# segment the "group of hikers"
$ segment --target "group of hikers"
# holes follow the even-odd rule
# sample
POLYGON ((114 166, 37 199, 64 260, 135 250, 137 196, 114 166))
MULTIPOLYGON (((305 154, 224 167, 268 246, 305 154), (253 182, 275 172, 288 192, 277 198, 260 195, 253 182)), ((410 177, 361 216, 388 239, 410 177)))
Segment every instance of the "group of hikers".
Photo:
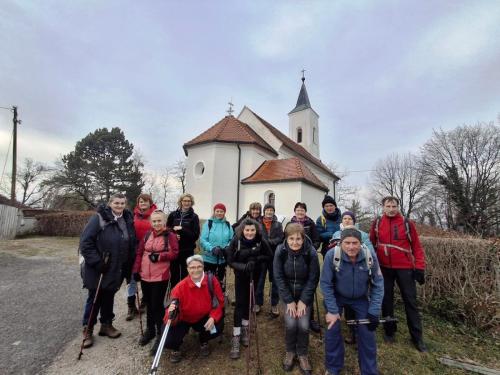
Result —
POLYGON ((295 204, 294 215, 284 229, 272 204, 251 203, 248 212, 232 225, 226 220, 226 206, 222 203, 214 204, 212 217, 204 222, 200 232, 200 221, 193 209, 194 197, 186 192, 179 197, 177 209, 168 215, 157 208, 149 194, 140 194, 133 213, 126 209, 127 199, 123 194, 112 195, 107 205, 101 205, 87 223, 80 240, 81 268, 84 288, 88 289, 83 318, 83 349, 93 345, 93 328, 100 313, 100 336, 119 337, 120 333, 113 325, 114 296, 125 278, 127 285, 128 321, 141 312, 146 312, 146 328, 138 342, 142 347, 155 340, 150 353, 155 356, 160 345, 170 350, 170 360, 173 364, 182 360, 181 345, 190 328, 199 333, 200 356, 208 356, 210 352, 208 342, 223 333, 225 312, 230 298, 234 304, 230 359, 240 358, 240 345, 249 346, 253 318, 263 310, 266 279, 270 282, 270 318, 283 316, 285 329, 283 369, 290 372, 297 363, 303 374, 312 374, 312 367, 308 357, 309 331, 321 332, 317 286, 323 296, 325 335, 325 374, 339 374, 344 365, 344 343, 357 345, 361 374, 378 374, 375 333, 380 317, 384 318, 384 342, 394 344, 397 325, 394 316, 394 282, 398 285, 404 304, 407 323, 413 344, 421 352, 427 351, 422 335, 422 325, 417 306, 417 283, 425 283, 425 256, 414 224, 400 213, 398 199, 389 195, 382 200, 383 215, 374 220, 369 234, 357 229, 355 213, 349 211, 341 212, 333 197, 326 195, 322 202, 322 212, 316 221, 307 216, 307 205, 301 202, 295 204), (350 324, 349 336, 343 339, 341 332, 341 314, 350 324), (226 288, 226 279, 234 274, 234 296, 226 288), (324 259, 320 268, 318 250, 324 259), (198 239, 201 252, 195 254, 198 239), (139 299, 138 282, 143 296, 139 299))

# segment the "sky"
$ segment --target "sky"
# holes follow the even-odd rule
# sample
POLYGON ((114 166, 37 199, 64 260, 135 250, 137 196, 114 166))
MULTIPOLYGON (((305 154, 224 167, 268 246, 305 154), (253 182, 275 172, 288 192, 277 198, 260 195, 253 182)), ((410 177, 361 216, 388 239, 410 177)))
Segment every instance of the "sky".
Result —
MULTIPOLYGON (((300 88, 301 69, 305 69, 306 83, 312 107, 320 115, 319 126, 321 160, 326 163, 334 162, 343 171, 370 171, 378 160, 392 153, 416 152, 423 143, 431 137, 433 129, 451 129, 459 125, 495 121, 500 114, 500 0, 447 1, 213 1, 132 1, 128 0, 18 1, 3 0, 0 11, 0 107, 19 106, 18 161, 28 157, 50 164, 73 149, 76 142, 97 128, 119 126, 143 156, 148 170, 159 170, 184 157, 182 145, 225 117, 230 99, 234 103, 236 115, 246 105, 288 135, 288 112, 294 108, 300 88)), ((0 108, 0 169, 4 165, 12 127, 11 113, 0 108)), ((364 187, 368 184, 369 172, 352 172, 345 178, 348 183, 364 187)))

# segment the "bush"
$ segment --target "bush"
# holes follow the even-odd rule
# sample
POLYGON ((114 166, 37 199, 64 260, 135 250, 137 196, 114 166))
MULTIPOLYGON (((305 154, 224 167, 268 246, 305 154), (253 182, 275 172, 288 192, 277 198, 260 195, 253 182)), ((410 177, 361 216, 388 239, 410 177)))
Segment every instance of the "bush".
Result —
POLYGON ((467 324, 483 330, 496 329, 500 322, 500 317, 497 313, 499 306, 499 293, 497 281, 499 270, 500 241, 495 241, 478 239, 427 237, 421 237, 421 241, 426 253, 427 260, 426 283, 423 287, 421 295, 424 308, 449 320, 467 324))
POLYGON ((45 214, 37 216, 39 233, 42 235, 53 236, 79 236, 83 230, 89 219, 96 211, 66 211, 55 213, 45 214))

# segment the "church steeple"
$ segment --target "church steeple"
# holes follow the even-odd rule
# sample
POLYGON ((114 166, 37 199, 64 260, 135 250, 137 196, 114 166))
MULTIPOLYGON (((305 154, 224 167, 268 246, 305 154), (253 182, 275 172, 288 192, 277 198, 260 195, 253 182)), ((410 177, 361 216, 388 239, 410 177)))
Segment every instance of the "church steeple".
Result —
POLYGON ((317 113, 312 109, 305 84, 305 78, 304 74, 305 70, 302 70, 302 83, 301 87, 295 108, 288 113, 289 119, 289 137, 302 146, 313 155, 319 158, 319 130, 318 121, 319 117, 317 113))

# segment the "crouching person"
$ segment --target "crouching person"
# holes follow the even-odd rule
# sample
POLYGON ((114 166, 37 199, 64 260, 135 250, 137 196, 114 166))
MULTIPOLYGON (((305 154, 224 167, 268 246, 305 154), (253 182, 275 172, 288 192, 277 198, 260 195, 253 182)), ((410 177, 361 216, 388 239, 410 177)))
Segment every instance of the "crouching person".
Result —
POLYGON ((175 364, 181 360, 180 348, 184 338, 191 327, 199 333, 200 355, 206 358, 210 353, 208 341, 220 335, 222 330, 224 301, 224 296, 219 281, 212 274, 204 272, 204 263, 201 255, 194 255, 186 259, 188 276, 178 283, 171 293, 172 302, 168 308, 163 321, 168 322, 170 312, 177 310, 174 314, 176 317, 169 329, 164 347, 172 350, 170 361, 175 364))
POLYGON ((326 254, 320 280, 320 285, 327 312, 326 316, 327 328, 325 335, 325 359, 326 375, 333 374, 338 375, 344 366, 344 346, 341 331, 340 315, 344 307, 349 306, 354 312, 357 319, 368 319, 370 323, 366 325, 358 325, 356 330, 358 345, 358 360, 362 375, 378 374, 377 365, 377 352, 374 332, 378 325, 384 289, 382 274, 376 257, 372 257, 369 250, 362 249, 361 233, 352 227, 341 232, 340 255, 336 260, 336 251, 331 250, 326 254))

